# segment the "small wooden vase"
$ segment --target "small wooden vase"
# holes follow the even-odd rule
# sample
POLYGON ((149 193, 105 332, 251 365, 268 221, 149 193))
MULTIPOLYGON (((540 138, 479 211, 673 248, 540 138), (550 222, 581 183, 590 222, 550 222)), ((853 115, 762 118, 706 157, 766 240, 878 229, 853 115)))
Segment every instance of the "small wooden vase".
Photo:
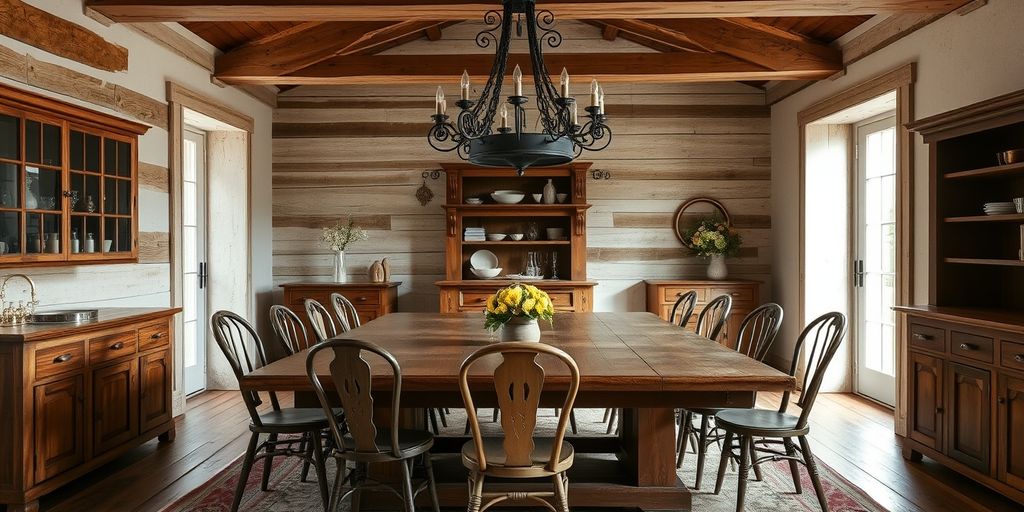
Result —
POLYGON ((380 261, 374 261, 370 266, 368 270, 368 277, 371 283, 381 283, 385 281, 385 271, 383 266, 380 261))

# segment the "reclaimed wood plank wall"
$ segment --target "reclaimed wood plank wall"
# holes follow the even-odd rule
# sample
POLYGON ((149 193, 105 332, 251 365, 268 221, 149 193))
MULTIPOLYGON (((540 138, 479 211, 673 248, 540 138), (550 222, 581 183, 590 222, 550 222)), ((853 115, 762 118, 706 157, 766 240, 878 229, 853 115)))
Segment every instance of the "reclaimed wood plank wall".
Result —
MULTIPOLYGON (((609 149, 580 157, 594 162, 594 169, 611 172, 611 180, 589 180, 588 277, 599 282, 594 303, 598 310, 639 311, 646 309, 642 279, 702 277, 706 267, 702 260, 687 255, 671 230, 674 212, 687 198, 710 196, 726 204, 746 242, 740 257, 730 260, 730 276, 763 280, 763 299, 770 298, 770 112, 762 90, 736 83, 608 85, 606 102, 615 139, 609 149)), ((370 232, 370 240, 353 245, 347 253, 349 274, 361 277, 374 258, 390 257, 396 279, 402 280, 400 310, 437 311, 439 297, 433 283, 443 277, 444 223, 440 208, 444 195, 444 180, 426 180, 436 199, 421 207, 414 194, 424 181, 420 174, 456 157, 431 150, 426 141, 435 90, 418 86, 368 86, 314 87, 298 87, 280 95, 274 119, 273 214, 275 284, 292 281, 326 279, 332 272, 332 256, 315 242, 321 228, 349 215, 370 232)), ((455 26, 444 29, 444 38, 437 42, 417 41, 390 51, 425 51, 412 45, 468 48, 471 43, 451 41, 476 32, 455 26)), ((603 41, 598 29, 579 24, 563 35, 603 41)), ((585 100, 590 82, 581 76, 573 83, 573 94, 585 100)), ((457 76, 444 85, 447 94, 457 98, 457 76)))

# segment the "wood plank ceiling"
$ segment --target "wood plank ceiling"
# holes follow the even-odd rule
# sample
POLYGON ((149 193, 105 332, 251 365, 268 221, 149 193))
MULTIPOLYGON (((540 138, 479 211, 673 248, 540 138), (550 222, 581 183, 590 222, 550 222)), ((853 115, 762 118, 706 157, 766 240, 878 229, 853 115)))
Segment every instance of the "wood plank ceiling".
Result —
MULTIPOLYGON (((418 39, 440 40, 445 26, 468 20, 479 20, 487 9, 500 9, 499 0, 308 0, 301 2, 262 0, 220 0, 215 7, 199 0, 87 0, 86 7, 117 22, 177 21, 225 53, 216 62, 216 77, 225 83, 271 85, 433 83, 459 75, 464 67, 476 79, 485 79, 492 65, 486 55, 379 55, 385 50, 418 39)), ((539 8, 552 10, 558 19, 578 20, 600 28, 605 39, 622 38, 657 51, 649 53, 546 53, 549 68, 560 69, 565 62, 577 74, 609 81, 660 82, 805 80, 826 78, 844 69, 842 54, 830 44, 877 14, 920 13, 948 13, 969 0, 597 0, 540 0, 539 8)))

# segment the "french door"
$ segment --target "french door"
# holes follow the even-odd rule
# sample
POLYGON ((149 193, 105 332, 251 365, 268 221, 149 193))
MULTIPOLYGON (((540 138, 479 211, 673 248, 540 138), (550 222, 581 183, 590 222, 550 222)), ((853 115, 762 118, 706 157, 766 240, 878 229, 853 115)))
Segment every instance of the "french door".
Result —
POLYGON ((892 309, 895 300, 896 224, 896 162, 897 158, 895 116, 873 120, 857 126, 857 180, 853 189, 856 196, 856 216, 854 273, 854 338, 856 342, 856 392, 891 406, 895 404, 896 383, 895 378, 896 345, 895 317, 892 309))
POLYGON ((182 196, 182 249, 183 259, 182 270, 183 344, 184 392, 187 396, 206 388, 207 306, 206 209, 206 146, 205 135, 198 131, 186 130, 183 137, 182 196))

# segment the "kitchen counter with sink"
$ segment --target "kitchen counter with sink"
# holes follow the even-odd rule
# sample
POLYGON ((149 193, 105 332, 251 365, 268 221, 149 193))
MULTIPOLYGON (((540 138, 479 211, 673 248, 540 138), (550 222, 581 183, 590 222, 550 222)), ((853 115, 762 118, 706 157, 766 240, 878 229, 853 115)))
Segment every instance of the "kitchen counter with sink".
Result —
MULTIPOLYGON (((44 340, 58 337, 78 335, 121 325, 128 325, 163 318, 179 312, 180 308, 81 308, 72 310, 64 309, 60 311, 96 311, 96 318, 80 322, 32 322, 15 326, 0 326, 0 343, 19 343, 44 340)), ((46 315, 48 311, 44 309, 36 312, 37 316, 46 315)))

